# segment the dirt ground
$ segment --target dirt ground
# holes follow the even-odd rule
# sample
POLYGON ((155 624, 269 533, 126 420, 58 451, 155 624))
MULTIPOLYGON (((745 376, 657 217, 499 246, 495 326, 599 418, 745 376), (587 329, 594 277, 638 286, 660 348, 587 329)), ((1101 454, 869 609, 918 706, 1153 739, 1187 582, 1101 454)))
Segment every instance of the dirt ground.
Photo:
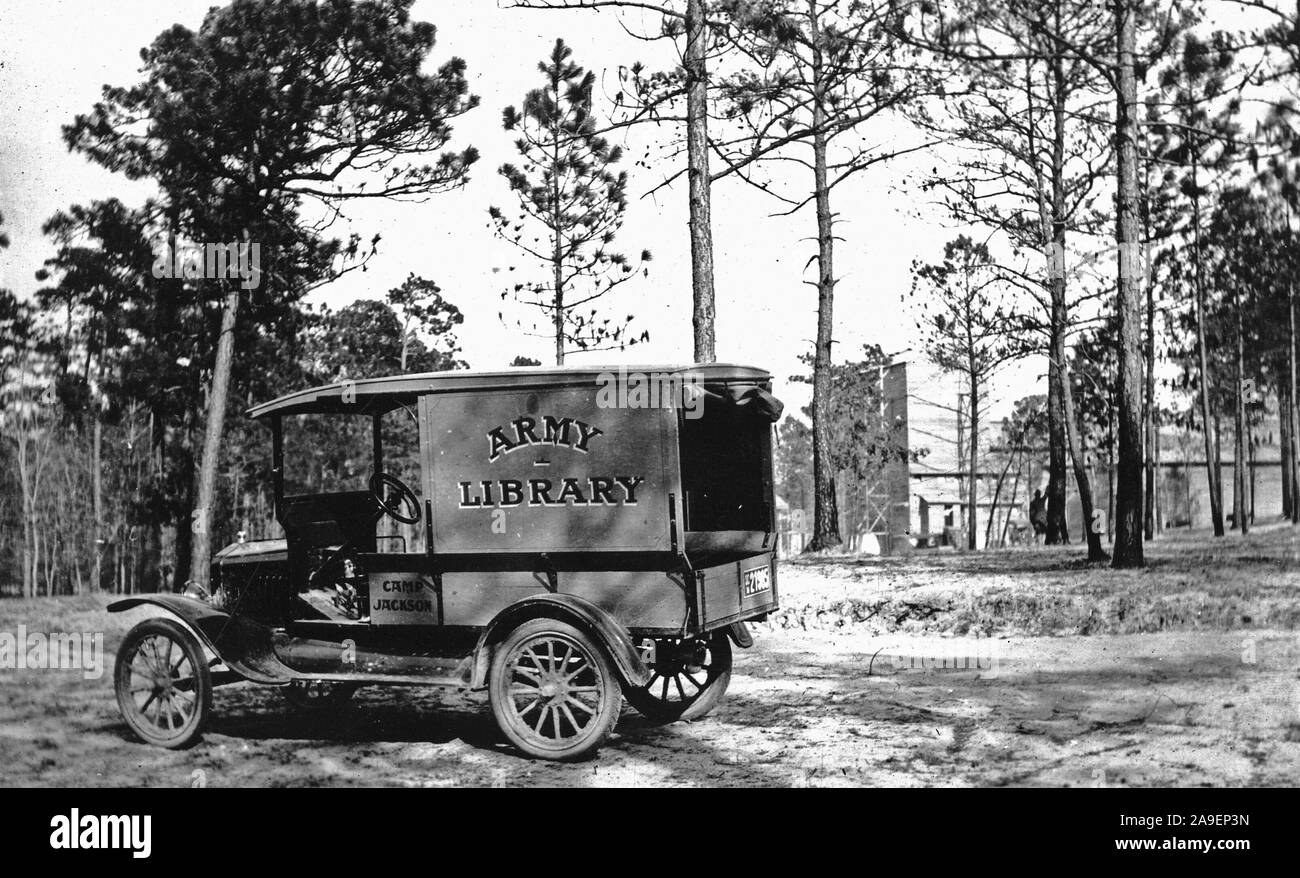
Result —
POLYGON ((1300 547, 1300 539, 1286 527, 1205 547, 1202 537, 1172 538, 1150 547, 1151 568, 1137 573, 1084 568, 1075 549, 979 554, 932 554, 903 559, 832 558, 792 562, 781 568, 782 613, 756 628, 756 648, 739 652, 729 694, 712 716, 698 722, 655 727, 627 709, 612 740, 593 761, 560 766, 521 759, 499 742, 482 698, 414 689, 362 690, 350 707, 329 716, 305 716, 290 709, 275 690, 242 684, 216 690, 214 721, 200 744, 178 753, 133 742, 117 714, 111 690, 111 659, 119 639, 143 611, 109 616, 100 597, 0 602, 0 633, 18 629, 105 632, 105 669, 97 680, 73 670, 0 670, 0 785, 246 786, 312 785, 493 786, 1001 786, 1300 785, 1300 547))

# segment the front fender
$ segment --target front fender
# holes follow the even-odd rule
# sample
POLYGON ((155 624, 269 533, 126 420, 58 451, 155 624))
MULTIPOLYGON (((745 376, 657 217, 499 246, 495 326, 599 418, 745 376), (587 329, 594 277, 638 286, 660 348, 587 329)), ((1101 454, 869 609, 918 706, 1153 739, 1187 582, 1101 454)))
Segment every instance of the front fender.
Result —
POLYGON ((195 632, 215 652, 220 652, 215 648, 231 619, 230 615, 212 607, 208 604, 195 598, 177 594, 152 594, 121 599, 109 604, 107 608, 110 613, 121 612, 141 606, 158 606, 176 616, 195 632))
POLYGON ((611 614, 585 599, 572 595, 550 593, 530 596, 514 603, 499 613, 484 630, 476 645, 469 684, 472 689, 485 688, 494 645, 500 642, 518 625, 532 618, 552 618, 569 623, 593 636, 606 649, 623 683, 634 688, 640 688, 649 683, 652 673, 638 654, 629 632, 611 614))
POLYGON ((290 681, 275 656, 270 629, 253 621, 234 617, 192 597, 174 594, 153 594, 135 596, 113 602, 107 608, 109 612, 120 612, 146 605, 160 607, 178 618, 197 635, 210 650, 228 667, 237 674, 253 682, 268 684, 282 684, 290 681))

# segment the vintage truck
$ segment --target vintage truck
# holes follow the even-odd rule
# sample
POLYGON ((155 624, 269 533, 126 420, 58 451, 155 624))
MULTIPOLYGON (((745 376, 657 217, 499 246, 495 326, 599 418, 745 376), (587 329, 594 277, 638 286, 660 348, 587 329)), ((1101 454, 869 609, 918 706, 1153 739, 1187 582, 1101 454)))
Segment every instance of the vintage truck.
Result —
POLYGON ((219 551, 211 564, 210 591, 193 595, 138 595, 113 603, 113 612, 149 604, 167 610, 133 627, 119 650, 114 678, 119 706, 130 727, 146 742, 177 748, 196 740, 210 715, 213 686, 241 680, 280 686, 299 704, 338 704, 363 685, 434 685, 486 691, 492 712, 506 739, 534 758, 575 759, 596 750, 614 728, 624 696, 640 713, 659 721, 700 718, 718 703, 729 681, 733 648, 753 645, 745 621, 763 619, 777 607, 771 426, 781 413, 767 372, 744 365, 709 364, 678 367, 447 372, 347 381, 287 395, 248 411, 268 427, 275 508, 285 539, 235 543, 219 551))

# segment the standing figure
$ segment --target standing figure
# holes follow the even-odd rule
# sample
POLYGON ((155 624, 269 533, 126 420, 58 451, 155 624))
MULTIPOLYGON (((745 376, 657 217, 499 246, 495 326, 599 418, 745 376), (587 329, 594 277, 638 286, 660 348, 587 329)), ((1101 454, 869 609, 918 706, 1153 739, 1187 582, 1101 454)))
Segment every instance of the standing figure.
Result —
POLYGON ((1036 489, 1032 500, 1029 505, 1029 516, 1034 534, 1034 541, 1037 545, 1040 536, 1045 534, 1047 530, 1046 499, 1043 497, 1041 489, 1036 489))

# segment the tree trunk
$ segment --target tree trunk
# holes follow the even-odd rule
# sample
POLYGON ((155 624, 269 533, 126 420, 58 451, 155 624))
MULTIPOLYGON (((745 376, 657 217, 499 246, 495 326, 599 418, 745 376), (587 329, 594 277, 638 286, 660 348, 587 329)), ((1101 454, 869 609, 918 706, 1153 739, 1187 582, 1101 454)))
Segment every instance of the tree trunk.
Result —
POLYGON ((1222 426, 1220 415, 1216 412, 1214 419, 1214 455, 1216 479, 1221 486, 1222 482, 1221 467, 1222 453, 1221 443, 1222 433, 1222 426))
MULTIPOLYGON (((1154 285, 1150 276, 1143 278, 1146 291, 1145 373, 1146 383, 1143 403, 1145 438, 1144 446, 1146 471, 1145 488, 1144 537, 1148 541, 1152 540, 1160 529, 1157 505, 1158 497, 1157 485, 1158 433, 1156 425, 1155 384, 1155 308, 1154 285)), ((1142 217, 1143 241, 1150 242, 1150 173, 1151 163, 1147 146, 1146 131, 1144 127, 1143 132, 1144 151, 1147 155, 1147 160, 1143 162, 1142 217)))
POLYGON ((1195 144, 1193 144, 1192 154, 1193 258, 1194 268, 1195 310, 1200 388, 1200 403, 1204 437, 1208 492, 1210 496, 1211 513, 1214 535, 1221 538, 1225 533, 1223 514, 1217 421, 1212 408, 1211 395, 1211 381, 1208 364, 1206 325, 1206 307, 1202 268, 1202 253, 1200 231, 1200 202, 1198 184, 1198 164, 1195 144))
POLYGON ((14 437, 17 443, 16 458, 20 487, 24 535, 23 558, 23 581, 24 593, 29 597, 37 597, 43 564, 42 547, 42 535, 45 530, 42 525, 42 507, 37 498, 42 497, 43 475, 48 462, 49 444, 53 439, 48 432, 43 432, 34 422, 30 425, 20 423, 14 437))
POLYGON ((1235 389, 1234 436, 1234 525, 1244 536, 1249 532, 1247 507, 1246 438, 1244 380, 1244 338, 1242 322, 1240 290, 1234 288, 1233 305, 1236 333, 1235 368, 1236 385, 1235 389))
POLYGON ((104 545, 103 532, 102 451, 102 408, 95 403, 92 443, 92 512, 93 519, 92 538, 94 556, 93 571, 93 590, 97 592, 102 588, 102 565, 104 545))
POLYGON ((1113 532, 1115 513, 1116 492, 1115 488, 1117 459, 1116 448, 1115 416, 1114 384, 1116 379, 1112 375, 1111 388, 1107 402, 1107 430, 1108 434, 1107 455, 1108 503, 1106 529, 1108 542, 1113 543, 1113 532))
POLYGON ((1297 417, 1297 412, 1300 408, 1300 400, 1297 400, 1296 309, 1293 281, 1288 280, 1288 318, 1289 330, 1287 384, 1287 395, 1288 405, 1285 415, 1289 428, 1287 432, 1288 437, 1289 463, 1283 476, 1290 483, 1292 500, 1290 511, 1290 520, 1293 524, 1300 523, 1300 463, 1297 459, 1300 448, 1300 436, 1297 436, 1297 426, 1300 421, 1297 417))
MULTIPOLYGON (((564 293, 562 277, 562 267, 557 256, 553 264, 554 274, 554 298, 555 358, 557 366, 563 366, 565 362, 564 327, 563 323, 564 293)), ((557 255, 559 247, 557 242, 556 249, 557 255)), ((559 231, 556 236, 558 242, 559 231)))
POLYGON ((1155 391, 1154 373, 1155 369, 1154 298, 1153 285, 1148 277, 1145 284, 1146 288, 1145 391, 1143 396, 1145 484, 1144 537, 1148 541, 1153 539, 1157 530, 1156 491, 1156 471, 1155 462, 1158 452, 1156 447, 1158 439, 1155 423, 1156 417, 1154 397, 1155 391))
POLYGON ((687 131, 689 223, 692 265, 694 355, 696 363, 715 363, 715 300, 713 274, 713 249, 711 231, 711 183, 709 169, 707 119, 708 110, 707 31, 705 0, 688 0, 686 12, 686 37, 685 68, 687 83, 687 131))
POLYGON ((1249 524, 1254 525, 1256 518, 1256 463, 1257 455, 1253 440, 1253 427, 1248 412, 1246 420, 1246 437, 1247 467, 1249 490, 1248 516, 1249 524))
POLYGON ((225 299, 212 379, 208 395, 203 450, 200 466, 195 507, 191 524, 192 541, 189 580, 206 589, 208 585, 212 526, 211 513, 215 505, 216 479, 219 462, 234 350, 234 333, 240 300, 241 288, 238 282, 231 282, 225 299))
POLYGON ((410 318, 409 316, 403 320, 402 329, 402 344, 400 352, 400 372, 405 373, 407 367, 409 347, 411 339, 410 318))
MULTIPOLYGON (((1066 508, 1067 476, 1066 472, 1070 425, 1070 418, 1065 399, 1067 372, 1065 342, 1069 319, 1065 272, 1066 262, 1065 185, 1064 176, 1066 131, 1065 127, 1066 89, 1063 61, 1060 51, 1053 51, 1051 55, 1053 135, 1050 172, 1051 180, 1051 201, 1050 232, 1053 248, 1059 255, 1060 262, 1050 280, 1049 373, 1049 480, 1047 498, 1047 530, 1045 540, 1046 544, 1065 544, 1069 542, 1066 508)), ((1090 518, 1085 514, 1084 533, 1090 534, 1090 518)), ((1086 475, 1079 487, 1082 492, 1087 484, 1086 475)), ((1089 509, 1092 501, 1090 496, 1085 499, 1089 509)))
POLYGON ((985 548, 994 546, 993 533, 996 522, 996 514, 1006 476, 1015 457, 1015 453, 1008 454, 1007 460, 995 484, 995 488, 985 526, 985 548))
POLYGON ((1154 468, 1156 473, 1154 510, 1156 521, 1156 534, 1162 534, 1165 527, 1165 501, 1162 488, 1163 482, 1161 475, 1161 457, 1159 419, 1157 413, 1155 434, 1156 442, 1154 454, 1154 468))
POLYGON ((23 530, 22 567, 23 594, 29 598, 35 596, 36 552, 36 527, 34 523, 33 503, 30 492, 29 479, 30 462, 27 450, 26 438, 19 432, 18 437, 17 460, 20 481, 23 530))
POLYGON ((1142 392, 1141 307, 1138 285, 1138 245, 1140 241, 1138 209, 1137 150, 1137 91, 1134 67, 1136 36, 1136 12, 1134 0, 1116 0, 1116 14, 1118 35, 1117 156, 1117 240, 1119 247, 1117 313, 1119 325, 1118 370, 1118 462, 1113 566, 1117 568, 1143 567, 1142 519, 1144 506, 1141 409, 1142 392))
MULTIPOLYGON (((552 252, 551 257, 553 276, 553 321, 555 336, 555 357, 557 366, 563 366, 565 357, 563 256, 562 235, 565 219, 560 202, 560 179, 561 175, 560 158, 562 135, 560 127, 561 117, 557 112, 552 121, 552 143, 550 201, 550 223, 552 230, 552 252)), ((560 93, 560 67, 557 62, 551 76, 554 105, 559 108, 562 97, 560 93)))
MULTIPOLYGON (((1050 362, 1056 369, 1049 368, 1049 381, 1055 379, 1057 403, 1059 407, 1060 438, 1052 437, 1053 447, 1060 441, 1063 447, 1054 450, 1052 458, 1054 469, 1049 478, 1058 480, 1061 486, 1058 498, 1060 542, 1067 542, 1065 507, 1065 457, 1068 452, 1073 469, 1080 502, 1089 561, 1102 561, 1108 558, 1094 529, 1092 488, 1077 433, 1065 340, 1069 325, 1069 315, 1064 265, 1066 242, 1066 189, 1064 175, 1066 130, 1065 81, 1062 56, 1057 51, 1053 56, 1053 105, 1054 127, 1052 161, 1052 237, 1055 248, 1061 255, 1061 268, 1052 279, 1052 321, 1050 362)), ((1049 480, 1049 536, 1052 532, 1051 484, 1049 480)))
MULTIPOLYGON (((1066 497, 1065 473, 1067 450, 1067 443, 1063 401, 1060 389, 1061 382, 1060 367, 1055 357, 1049 357, 1048 403, 1049 475, 1046 498, 1047 528, 1044 541, 1047 545, 1068 544, 1069 538, 1065 511, 1066 497)), ((1053 327, 1050 345, 1053 350, 1063 347, 1063 341, 1056 337, 1057 333, 1053 327)), ((1054 278, 1053 289, 1058 285, 1054 278)))
MULTIPOLYGON (((149 525, 161 535, 163 528, 174 529, 175 568, 170 581, 163 584, 173 590, 181 590, 190 577, 194 533, 191 521, 187 521, 182 517, 150 517, 149 525)), ((177 480, 184 493, 179 506, 183 509, 193 509, 197 479, 195 468, 197 455, 193 453, 178 455, 175 463, 179 471, 177 480)), ((152 416, 151 423, 159 428, 155 461, 156 472, 162 473, 164 464, 163 457, 164 420, 158 416, 152 416)), ((183 447, 188 450, 194 447, 193 429, 187 428, 183 433, 183 447)), ((161 577, 161 566, 157 573, 161 577)))
POLYGON ((1293 501, 1291 490, 1292 486, 1290 475, 1292 470, 1290 424, 1290 402, 1286 379, 1288 368, 1285 360, 1280 357, 1274 367, 1281 378, 1279 382, 1278 394, 1279 408, 1280 456, 1283 518, 1290 520, 1293 501))
POLYGON ((563 265, 559 211, 558 176, 553 174, 552 192, 553 204, 555 204, 552 257, 553 281, 553 320, 555 336, 555 361, 557 366, 563 366, 565 361, 564 302, 563 265))
POLYGON ((978 479, 978 430, 979 426, 978 375, 972 365, 970 372, 970 414, 969 437, 968 543, 968 550, 977 550, 977 537, 978 517, 977 513, 978 479))
POLYGON ((1002 527, 1000 545, 1004 548, 1006 545, 1007 535, 1011 518, 1012 510, 1016 505, 1018 497, 1018 488, 1021 477, 1021 471, 1023 466, 1023 462, 1021 453, 1018 449, 1015 453, 1016 459, 1016 470, 1014 475, 1010 503, 1010 507, 1005 515, 1002 527))
POLYGON ((136 557, 137 568, 134 577, 137 592, 154 593, 162 591, 165 584, 162 579, 161 571, 162 551, 161 527, 156 523, 150 522, 140 528, 140 544, 136 557))
MULTIPOLYGON (((1088 549, 1088 562, 1107 561, 1109 557, 1102 546, 1100 534, 1094 526, 1094 506, 1090 479, 1076 428, 1072 391, 1069 381, 1068 368, 1063 361, 1058 371, 1059 391, 1064 412, 1063 418, 1069 452, 1079 492, 1084 531, 1088 549)), ((1063 348, 1060 355, 1064 357, 1063 348)))
POLYGON ((833 226, 829 195, 826 139, 824 134, 825 110, 823 105, 822 64, 816 2, 809 0, 812 50, 814 172, 818 254, 818 317, 814 359, 813 394, 813 457, 815 508, 813 537, 808 547, 810 551, 821 551, 840 545, 834 474, 831 458, 830 423, 830 398, 832 390, 831 359, 834 278, 833 269, 833 226))

